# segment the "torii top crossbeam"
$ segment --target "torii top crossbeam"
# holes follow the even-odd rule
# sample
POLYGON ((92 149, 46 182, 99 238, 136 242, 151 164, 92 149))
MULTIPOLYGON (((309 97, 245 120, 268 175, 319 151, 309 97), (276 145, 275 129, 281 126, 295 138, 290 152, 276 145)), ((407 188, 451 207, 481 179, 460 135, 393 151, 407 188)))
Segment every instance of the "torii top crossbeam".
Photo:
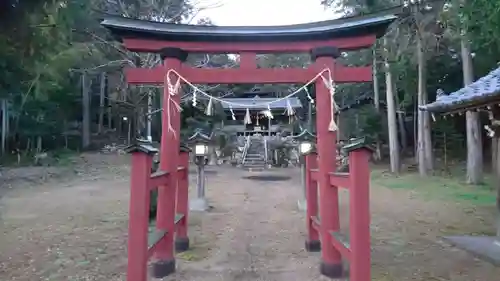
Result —
MULTIPOLYGON (((276 53, 309 52, 320 47, 334 47, 342 51, 353 50, 371 47, 378 36, 383 35, 386 29, 398 16, 386 13, 345 18, 298 25, 245 27, 241 26, 204 26, 181 24, 172 24, 118 17, 109 17, 104 19, 101 24, 111 31, 113 35, 121 40, 126 48, 131 51, 160 53, 163 48, 177 48, 189 53, 238 53, 240 57, 240 69, 202 69, 183 67, 183 76, 191 82, 200 84, 209 83, 305 83, 320 71, 313 66, 307 69, 257 69, 255 57, 257 53, 276 53)), ((336 65, 335 70, 335 83, 368 82, 372 80, 371 67, 345 67, 341 65, 336 65)), ((160 67, 151 69, 128 69, 127 78, 128 82, 134 84, 163 84, 164 69, 160 67)))

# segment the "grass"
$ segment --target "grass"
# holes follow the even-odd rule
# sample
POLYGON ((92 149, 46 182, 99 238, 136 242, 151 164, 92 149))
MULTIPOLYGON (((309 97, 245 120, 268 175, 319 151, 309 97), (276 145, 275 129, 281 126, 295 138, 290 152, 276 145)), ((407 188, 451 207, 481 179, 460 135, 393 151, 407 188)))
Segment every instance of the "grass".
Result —
POLYGON ((496 201, 496 196, 492 178, 490 177, 485 177, 485 184, 481 185, 469 185, 456 173, 451 173, 450 175, 442 176, 437 175, 424 177, 419 176, 418 173, 403 173, 398 176, 393 175, 381 169, 375 169, 372 173, 372 182, 393 189, 405 189, 414 191, 418 195, 430 200, 434 199, 447 200, 462 202, 468 202, 475 205, 494 205, 496 201))

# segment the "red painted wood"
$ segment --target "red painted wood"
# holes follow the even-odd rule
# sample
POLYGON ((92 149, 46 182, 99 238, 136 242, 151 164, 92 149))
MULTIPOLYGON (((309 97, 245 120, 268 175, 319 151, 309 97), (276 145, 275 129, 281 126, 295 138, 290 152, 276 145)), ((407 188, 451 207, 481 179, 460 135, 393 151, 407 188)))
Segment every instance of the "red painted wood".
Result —
POLYGON ((308 52, 312 49, 325 46, 333 46, 343 50, 347 50, 367 48, 372 46, 376 39, 375 34, 355 37, 330 39, 331 40, 313 41, 287 42, 228 42, 224 43, 208 42, 187 42, 165 41, 143 39, 131 38, 124 38, 123 42, 126 48, 132 51, 143 52, 156 52, 167 47, 171 47, 183 49, 190 52, 211 53, 228 53, 251 52, 265 53, 292 52, 308 52))
MULTIPOLYGON (((179 92, 172 96, 168 87, 164 87, 163 107, 162 116, 162 128, 160 158, 160 169, 166 171, 170 172, 169 180, 167 186, 160 186, 158 192, 157 215, 157 228, 163 230, 167 230, 168 232, 164 239, 159 244, 155 256, 156 260, 167 261, 174 259, 174 253, 173 242, 175 230, 175 209, 176 191, 178 175, 177 171, 178 167, 180 140, 180 113, 175 108, 174 101, 180 104, 180 97, 182 93, 179 92), (172 124, 173 131, 168 130, 168 124, 172 124), (170 106, 170 110, 166 109, 170 106)), ((166 58, 163 65, 168 65, 169 69, 181 70, 181 60, 170 58, 166 58)), ((175 83, 177 76, 170 74, 172 83, 175 83)))
POLYGON ((330 173, 330 184, 333 186, 349 189, 350 185, 351 187, 351 182, 348 173, 330 173))
POLYGON ((310 170, 311 179, 316 182, 318 179, 318 169, 314 169, 310 170))
MULTIPOLYGON (((313 217, 309 217, 309 219, 311 223, 311 227, 317 232, 319 232, 321 227, 321 225, 320 221, 317 216, 311 216, 313 217)), ((312 241, 314 240, 309 240, 312 241)))
POLYGON ((128 256, 127 277, 127 281, 146 281, 147 277, 148 241, 149 208, 150 198, 150 191, 148 187, 152 162, 152 157, 144 153, 139 152, 135 152, 132 156, 131 178, 130 189, 129 218, 128 256))
POLYGON ((369 190, 370 178, 369 164, 370 152, 365 149, 359 149, 350 153, 349 158, 349 163, 351 174, 351 186, 349 200, 349 220, 351 248, 350 280, 355 281, 370 281, 371 277, 370 268, 371 270, 370 221, 369 190))
MULTIPOLYGON (((351 250, 344 245, 344 244, 333 237, 332 236, 331 242, 332 240, 332 246, 338 251, 339 251, 341 255, 345 260, 350 261, 351 261, 352 253, 351 255, 351 250)), ((353 280, 352 277, 348 280, 352 280, 354 281, 354 278, 353 280)))
MULTIPOLYGON (((321 221, 321 229, 320 233, 322 249, 321 254, 322 260, 325 264, 334 265, 341 265, 341 254, 332 244, 332 238, 329 231, 339 231, 339 206, 338 189, 330 185, 330 172, 335 171, 335 167, 336 151, 335 147, 336 141, 336 133, 328 130, 329 124, 333 113, 331 106, 331 96, 329 91, 320 78, 315 82, 316 90, 316 101, 317 111, 316 115, 317 135, 318 170, 318 179, 320 199, 319 210, 321 221)), ((327 68, 334 69, 334 62, 333 58, 325 57, 321 57, 316 60, 315 65, 318 68, 327 68)), ((334 72, 334 77, 338 72, 334 72)))
POLYGON ((243 52, 241 53, 240 54, 240 69, 255 69, 257 68, 256 53, 254 52, 243 52))
MULTIPOLYGON (((317 145, 319 158, 318 169, 307 167, 306 190, 308 210, 308 239, 313 240, 320 238, 322 247, 321 256, 324 263, 331 265, 341 264, 341 253, 351 260, 351 281, 368 281, 370 277, 370 252, 368 188, 369 173, 368 166, 368 156, 357 151, 350 155, 351 178, 347 178, 343 175, 332 175, 336 165, 336 133, 327 131, 332 113, 329 91, 320 79, 316 83, 317 125, 317 145), (339 215, 338 186, 351 187, 350 205, 351 249, 347 249, 330 235, 330 231, 339 232, 339 215), (322 222, 316 221, 318 210, 322 222), (319 184, 319 192, 315 189, 319 184), (317 201, 320 197, 319 208, 317 201)), ((177 47, 189 52, 212 53, 240 53, 241 69, 197 69, 188 67, 176 59, 166 58, 165 63, 169 68, 162 67, 151 69, 126 69, 127 81, 132 84, 163 84, 166 71, 173 68, 190 82, 195 84, 212 83, 230 84, 247 83, 304 83, 309 81, 319 72, 325 68, 331 69, 335 83, 367 82, 372 80, 371 67, 346 67, 334 64, 333 58, 320 58, 308 69, 256 69, 255 53, 272 53, 309 52, 316 47, 335 46, 343 50, 358 49, 372 46, 375 41, 374 35, 349 38, 340 38, 322 41, 316 41, 269 43, 261 42, 245 43, 173 42, 138 39, 124 39, 125 46, 132 51, 147 51, 156 52, 165 47, 177 47)), ((173 240, 175 211, 188 216, 187 189, 187 170, 180 169, 177 173, 178 164, 184 165, 185 155, 179 156, 180 113, 172 109, 168 117, 168 87, 164 87, 164 99, 162 119, 163 127, 161 141, 161 154, 160 169, 171 172, 166 185, 159 187, 157 227, 168 232, 164 239, 157 245, 155 258, 162 260, 173 260, 173 240), (172 125, 177 135, 172 134, 167 127, 167 122, 172 125)), ((144 277, 147 246, 147 212, 144 218, 140 219, 149 208, 149 196, 147 200, 131 200, 129 255, 128 281, 145 281, 144 277), (146 221, 146 231, 136 233, 136 229, 143 229, 146 221), (141 217, 131 210, 140 210, 141 217)), ((133 171, 131 188, 141 184, 143 188, 142 192, 132 197, 137 199, 149 195, 148 182, 150 168, 141 172, 133 171)), ((177 236, 187 235, 187 217, 177 227, 177 236)), ((176 101, 180 101, 180 92, 172 98, 176 101)), ((318 160, 310 158, 309 166, 314 166, 312 162, 318 160)), ((178 78, 171 74, 171 78, 174 82, 178 78)), ((148 167, 152 167, 150 158, 148 167)))
POLYGON ((154 190, 158 188, 160 187, 158 186, 167 185, 168 183, 169 173, 156 173, 152 175, 151 176, 148 186, 149 191, 150 190, 154 190))
POLYGON ((188 208, 188 193, 189 185, 188 178, 189 156, 189 152, 181 152, 179 156, 179 163, 184 169, 180 170, 178 174, 177 196, 176 201, 176 213, 184 215, 183 219, 176 225, 176 238, 187 238, 188 216, 189 213, 188 208))
MULTIPOLYGON (((184 66, 182 70, 182 76, 190 82, 196 84, 206 84, 215 83, 222 84, 255 83, 260 84, 283 83, 306 83, 316 76, 323 68, 314 67, 306 69, 295 68, 281 69, 208 69, 192 68, 184 66)), ((126 68, 126 72, 127 82, 131 84, 162 84, 164 81, 165 70, 161 67, 151 69, 139 68, 126 68)), ((370 82, 372 78, 372 67, 347 67, 339 65, 335 70, 336 75, 333 78, 336 83, 345 83, 370 82)))
POLYGON ((306 186, 306 207, 307 229, 307 237, 308 241, 319 241, 319 236, 318 229, 314 225, 312 218, 318 216, 318 186, 316 181, 312 177, 312 173, 311 169, 315 169, 317 166, 317 153, 311 153, 305 156, 305 160, 306 176, 305 180, 306 186))

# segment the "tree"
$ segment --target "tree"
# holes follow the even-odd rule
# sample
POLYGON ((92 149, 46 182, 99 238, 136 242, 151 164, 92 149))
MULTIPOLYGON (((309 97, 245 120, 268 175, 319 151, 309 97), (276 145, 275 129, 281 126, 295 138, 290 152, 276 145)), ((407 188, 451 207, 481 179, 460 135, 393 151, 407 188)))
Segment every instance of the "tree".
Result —
POLYGON ((400 160, 398 135, 397 130, 396 112, 395 99, 394 83, 391 69, 389 61, 389 51, 388 46, 387 39, 384 39, 384 59, 386 79, 386 95, 387 105, 389 140, 390 157, 391 173, 399 173, 401 164, 400 160))

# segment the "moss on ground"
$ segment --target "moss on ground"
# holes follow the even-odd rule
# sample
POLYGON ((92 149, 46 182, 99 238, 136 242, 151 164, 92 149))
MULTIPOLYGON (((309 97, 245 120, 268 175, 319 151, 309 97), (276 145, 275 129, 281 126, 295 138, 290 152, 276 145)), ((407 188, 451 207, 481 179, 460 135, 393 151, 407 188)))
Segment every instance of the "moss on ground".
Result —
POLYGON ((375 169, 372 173, 372 182, 379 185, 394 189, 409 189, 429 200, 435 199, 456 201, 461 202, 468 202, 474 205, 486 206, 487 205, 494 205, 496 201, 496 195, 493 186, 491 177, 485 177, 485 184, 479 185, 467 185, 464 180, 455 174, 444 176, 432 176, 422 177, 416 173, 403 173, 397 177, 380 169, 375 169))

